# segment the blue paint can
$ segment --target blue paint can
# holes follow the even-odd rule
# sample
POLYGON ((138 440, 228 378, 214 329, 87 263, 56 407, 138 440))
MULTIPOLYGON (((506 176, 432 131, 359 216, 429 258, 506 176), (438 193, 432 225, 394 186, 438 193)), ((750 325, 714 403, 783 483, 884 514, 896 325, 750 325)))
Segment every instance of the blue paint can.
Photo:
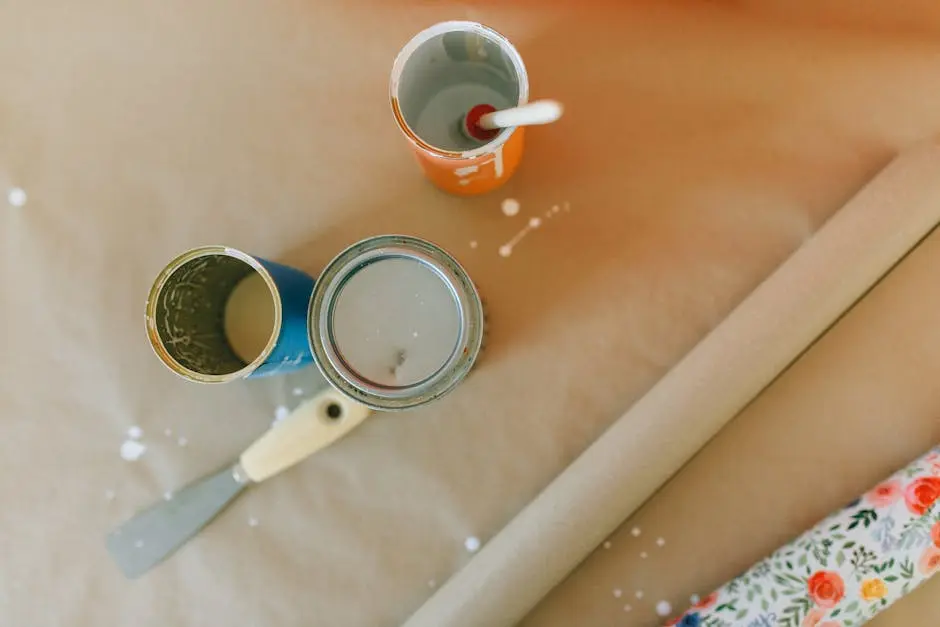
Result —
POLYGON ((205 246, 188 251, 170 262, 157 277, 150 291, 146 306, 146 324, 149 341, 158 358, 175 373, 188 380, 201 383, 224 383, 243 378, 268 376, 294 371, 314 363, 307 332, 307 313, 315 279, 302 271, 224 246, 205 246))

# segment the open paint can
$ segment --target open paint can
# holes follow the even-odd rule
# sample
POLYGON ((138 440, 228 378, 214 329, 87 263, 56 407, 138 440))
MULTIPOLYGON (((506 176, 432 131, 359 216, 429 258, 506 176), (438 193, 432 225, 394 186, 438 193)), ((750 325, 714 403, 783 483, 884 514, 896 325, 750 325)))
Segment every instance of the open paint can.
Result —
POLYGON ((411 144, 426 176, 441 189, 455 194, 470 195, 492 191, 506 182, 516 169, 522 156, 524 127, 503 128, 486 142, 467 135, 462 128, 466 116, 477 105, 488 105, 500 110, 526 104, 529 96, 528 78, 521 56, 504 36, 478 22, 450 21, 431 26, 417 35, 405 45, 394 62, 390 83, 391 107, 399 127, 411 144))
POLYGON ((408 236, 384 235, 362 241, 348 248, 331 261, 318 279, 310 304, 308 330, 315 361, 325 377, 332 385, 354 400, 378 410, 402 410, 430 402, 453 390, 471 370, 480 352, 484 337, 484 313, 480 296, 466 272, 451 255, 428 241, 408 236))
POLYGON ((306 331, 307 311, 315 280, 302 271, 266 260, 226 246, 207 246, 188 251, 170 262, 154 281, 146 306, 146 327, 151 346, 160 360, 175 373, 189 380, 202 383, 223 383, 248 377, 258 377, 293 371, 313 363, 306 331))

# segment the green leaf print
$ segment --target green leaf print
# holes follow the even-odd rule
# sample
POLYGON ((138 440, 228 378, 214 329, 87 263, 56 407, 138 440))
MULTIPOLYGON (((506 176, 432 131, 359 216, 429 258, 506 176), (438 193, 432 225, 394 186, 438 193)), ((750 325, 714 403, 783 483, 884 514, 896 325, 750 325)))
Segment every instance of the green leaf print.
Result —
POLYGON ((873 567, 873 563, 877 558, 876 554, 868 550, 863 546, 856 546, 851 561, 854 572, 858 577, 871 571, 873 567))
POLYGON ((776 602, 778 600, 779 596, 776 589, 774 588, 772 589, 771 590, 771 599, 776 602))
POLYGON ((841 613, 842 610, 840 608, 836 608, 830 615, 830 617, 834 618, 838 617, 841 613))
POLYGON ((845 556, 844 552, 840 550, 837 554, 835 559, 837 566, 841 567, 845 562, 845 556))
POLYGON ((764 612, 770 611, 769 610, 769 603, 767 599, 766 598, 762 598, 761 603, 761 607, 764 612))
POLYGON ((884 577, 884 581, 888 583, 892 583, 898 581, 898 577, 895 575, 891 575, 884 577))
POLYGON ((846 614, 851 614, 857 611, 859 605, 859 601, 854 601, 848 605, 845 610, 846 614))
POLYGON ((872 509, 863 509, 852 515, 852 520, 847 529, 852 530, 859 526, 861 524, 867 529, 872 523, 878 520, 878 516, 876 511, 872 509))
POLYGON ((914 565, 912 561, 907 557, 904 562, 900 564, 901 574, 904 579, 909 580, 913 579, 914 575, 914 565))
POLYGON ((740 620, 744 618, 748 613, 748 609, 744 608, 737 613, 735 617, 736 620, 740 620))

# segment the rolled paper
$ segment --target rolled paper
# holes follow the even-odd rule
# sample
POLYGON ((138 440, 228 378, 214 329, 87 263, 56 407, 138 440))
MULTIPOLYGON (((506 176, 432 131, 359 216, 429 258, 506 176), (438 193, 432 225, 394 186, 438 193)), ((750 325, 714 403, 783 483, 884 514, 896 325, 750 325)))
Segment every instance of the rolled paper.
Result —
POLYGON ((685 627, 730 627, 734 625, 761 627, 856 627, 864 624, 940 571, 940 450, 938 446, 861 497, 703 599, 684 614, 665 625, 685 627))
POLYGON ((529 610, 573 569, 859 299, 940 222, 940 145, 936 141, 918 144, 897 157, 746 298, 741 304, 515 517, 407 620, 404 627, 508 627, 521 621, 529 610))

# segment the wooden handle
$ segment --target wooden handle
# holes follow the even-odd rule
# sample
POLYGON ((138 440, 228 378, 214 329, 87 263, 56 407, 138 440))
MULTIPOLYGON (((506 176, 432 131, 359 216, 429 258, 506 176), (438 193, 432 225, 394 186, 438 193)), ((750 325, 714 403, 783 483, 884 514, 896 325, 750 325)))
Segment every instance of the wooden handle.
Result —
POLYGON ((260 482, 288 468, 341 438, 361 423, 371 412, 368 408, 345 397, 335 390, 328 389, 297 407, 292 413, 273 427, 244 451, 240 458, 240 464, 245 474, 254 482, 260 482))

